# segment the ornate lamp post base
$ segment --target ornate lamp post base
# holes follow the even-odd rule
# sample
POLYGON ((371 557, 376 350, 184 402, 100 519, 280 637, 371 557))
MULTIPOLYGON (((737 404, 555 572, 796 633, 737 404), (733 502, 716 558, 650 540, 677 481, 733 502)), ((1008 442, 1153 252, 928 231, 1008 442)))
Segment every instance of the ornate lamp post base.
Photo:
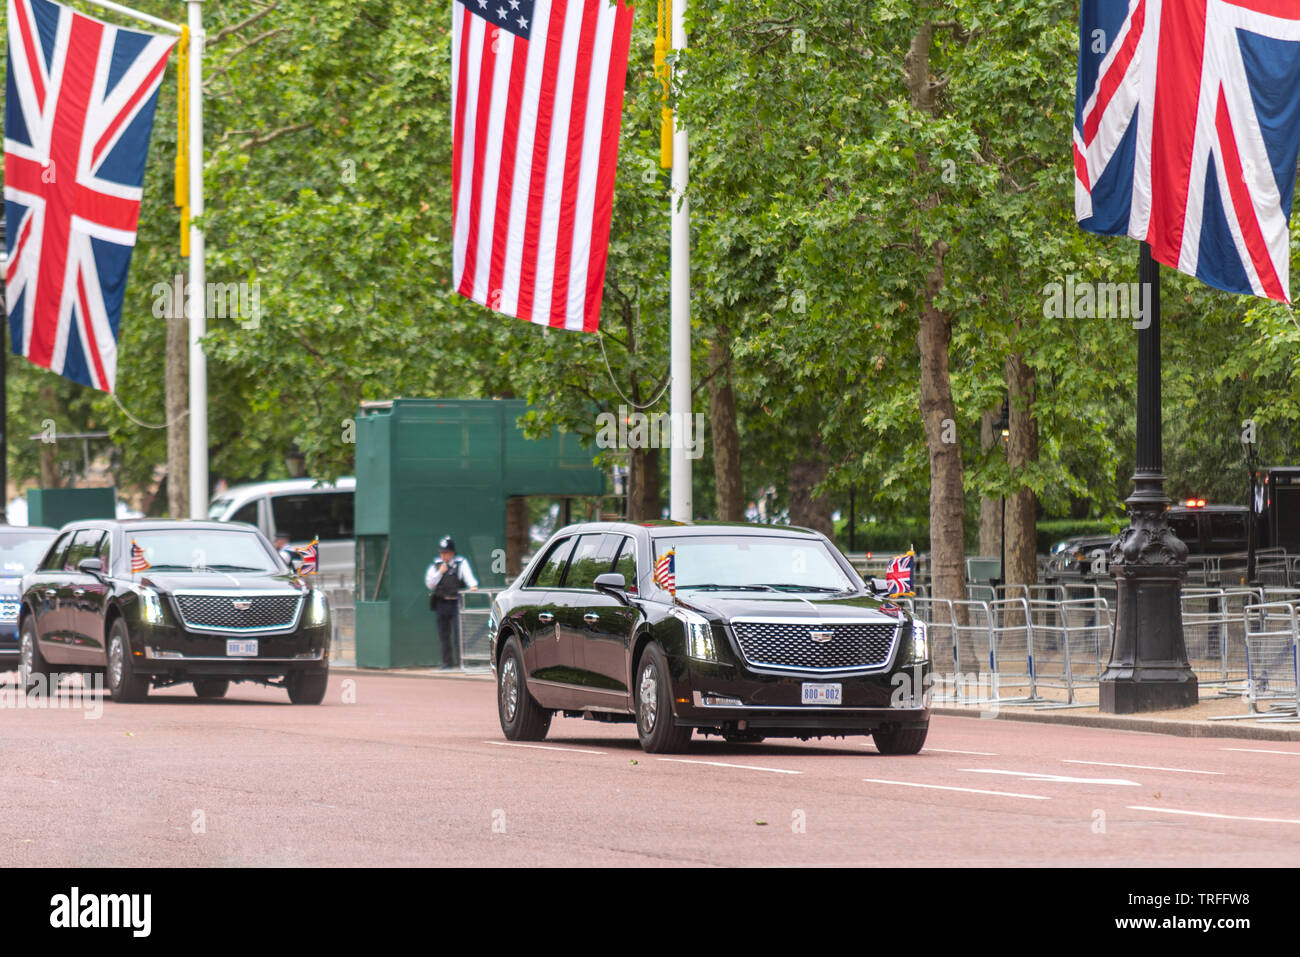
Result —
POLYGON ((1128 500, 1131 524, 1112 548, 1110 570, 1117 583, 1116 628, 1110 661, 1099 682, 1099 710, 1106 713, 1123 714, 1194 706, 1199 700, 1197 680, 1186 655, 1181 615, 1180 588, 1186 576, 1187 547, 1169 528, 1163 513, 1168 502, 1160 488, 1164 477, 1157 475, 1134 476, 1139 489, 1128 500))

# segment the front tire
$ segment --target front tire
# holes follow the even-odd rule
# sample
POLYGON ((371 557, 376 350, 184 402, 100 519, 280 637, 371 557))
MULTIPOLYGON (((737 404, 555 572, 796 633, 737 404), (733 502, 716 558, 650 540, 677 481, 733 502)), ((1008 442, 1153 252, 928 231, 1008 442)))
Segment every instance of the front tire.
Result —
POLYGON ((124 619, 118 618, 113 623, 109 635, 106 676, 106 684, 113 700, 119 702, 141 702, 147 697, 150 687, 148 677, 136 674, 134 670, 127 627, 124 619))
POLYGON ((524 669, 522 652, 517 638, 511 635, 504 648, 497 673, 499 719, 505 738, 514 741, 543 741, 548 733, 553 713, 539 705, 528 690, 524 669))
POLYGON ((666 659, 659 646, 652 644, 647 646, 638 663, 634 692, 638 733, 642 749, 648 753, 679 753, 687 750, 693 728, 677 726, 672 710, 671 693, 666 659))
POLYGON ((326 693, 328 682, 328 671, 318 673, 311 673, 299 672, 286 676, 285 684, 291 703, 299 705, 318 705, 322 703, 326 693))
POLYGON ((24 693, 30 695, 43 677, 47 693, 52 693, 50 667, 39 648, 33 619, 29 616, 24 620, 20 635, 19 680, 24 693))
POLYGON ((922 749, 928 733, 928 723, 927 726, 919 729, 903 729, 899 728, 879 729, 871 734, 878 752, 885 755, 913 755, 919 753, 922 749))

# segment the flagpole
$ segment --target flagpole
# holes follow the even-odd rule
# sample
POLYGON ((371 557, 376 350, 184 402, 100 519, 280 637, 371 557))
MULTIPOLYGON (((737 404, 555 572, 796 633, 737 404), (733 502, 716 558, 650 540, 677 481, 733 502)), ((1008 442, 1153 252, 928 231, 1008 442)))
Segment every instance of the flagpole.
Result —
MULTIPOLYGON (((690 446, 692 391, 691 370, 689 205, 686 196, 688 181, 688 151, 687 132, 679 112, 674 110, 671 233, 671 297, 670 320, 671 372, 670 417, 673 431, 670 460, 670 517, 677 521, 689 521, 693 518, 690 446)), ((686 50, 685 12, 686 0, 671 0, 672 48, 679 57, 686 50)))
POLYGON ((206 518, 209 491, 208 444, 207 369, 201 341, 206 332, 206 279, 204 234, 194 222, 204 215, 203 169, 202 62, 204 35, 202 24, 202 0, 187 0, 190 44, 189 70, 189 174, 191 221, 190 230, 189 295, 189 370, 190 410, 189 420, 190 458, 189 493, 191 518, 206 518))

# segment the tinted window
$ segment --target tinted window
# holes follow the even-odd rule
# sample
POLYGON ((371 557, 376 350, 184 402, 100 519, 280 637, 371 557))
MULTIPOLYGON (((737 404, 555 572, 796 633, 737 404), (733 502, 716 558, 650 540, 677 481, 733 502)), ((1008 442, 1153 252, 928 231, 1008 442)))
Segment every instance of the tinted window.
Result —
POLYGON ((1193 515, 1170 515, 1168 518, 1169 526, 1176 536, 1186 543, 1192 553, 1200 553, 1200 545, 1197 518, 1193 515))
POLYGON ((530 582, 528 587, 537 587, 541 588, 556 587, 560 581, 562 571, 576 539, 566 538, 555 544, 548 553, 530 582))
MULTIPOLYGON (((246 504, 236 511, 230 520, 236 522, 243 522, 257 526, 258 524, 258 500, 254 499, 246 504)), ((306 540, 310 541, 310 537, 306 540)))
POLYGON ((343 492, 288 494, 274 496, 271 500, 274 530, 288 532, 291 542, 306 543, 317 537, 323 542, 354 539, 354 492, 343 492))
POLYGON ((68 571, 75 570, 81 561, 87 558, 94 557, 97 553, 100 542, 105 533, 99 529, 82 529, 76 533, 71 545, 63 560, 64 569, 68 571))
POLYGON ((610 570, 619 541, 619 536, 608 534, 590 534, 582 536, 564 579, 564 588, 593 589, 596 576, 610 570))
POLYGON ((134 533, 127 540, 140 546, 150 567, 156 571, 216 570, 232 573, 242 571, 271 572, 280 570, 277 563, 256 532, 236 529, 222 530, 179 528, 147 530, 134 533))
POLYGON ((623 536, 621 549, 618 554, 613 571, 623 574, 627 588, 630 592, 635 592, 637 588, 638 577, 635 556, 635 540, 630 537, 623 536))
POLYGON ((1211 541, 1215 544, 1240 545, 1245 546, 1247 537, 1246 515, 1237 513, 1209 513, 1206 517, 1208 521, 1211 541))
POLYGON ((0 569, 6 575, 20 575, 34 569, 40 561, 54 538, 52 533, 44 532, 25 534, 21 532, 0 536, 0 569))
POLYGON ((62 570, 63 566, 62 558, 72 538, 72 533, 68 532, 60 537, 39 570, 46 571, 53 571, 62 570))

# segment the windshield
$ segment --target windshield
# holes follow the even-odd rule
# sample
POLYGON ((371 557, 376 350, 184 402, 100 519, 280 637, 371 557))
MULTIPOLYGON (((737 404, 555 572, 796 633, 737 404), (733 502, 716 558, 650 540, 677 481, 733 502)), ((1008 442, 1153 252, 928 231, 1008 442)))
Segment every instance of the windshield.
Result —
POLYGON ((139 545, 152 571, 278 572, 283 571, 255 533, 241 531, 201 530, 183 529, 128 532, 126 539, 127 559, 129 563, 132 542, 139 545))
POLYGON ((225 514, 229 507, 231 502, 231 498, 219 498, 211 503, 208 513, 208 519, 216 521, 223 520, 225 514))
POLYGON ((54 533, 34 533, 30 535, 7 535, 0 538, 0 570, 4 576, 16 576, 24 574, 36 567, 54 537, 54 533))
POLYGON ((674 554, 675 586, 677 590, 723 590, 844 592, 857 589, 860 585, 850 579, 821 540, 774 536, 735 535, 731 536, 658 537, 653 542, 656 562, 671 549, 674 554))

